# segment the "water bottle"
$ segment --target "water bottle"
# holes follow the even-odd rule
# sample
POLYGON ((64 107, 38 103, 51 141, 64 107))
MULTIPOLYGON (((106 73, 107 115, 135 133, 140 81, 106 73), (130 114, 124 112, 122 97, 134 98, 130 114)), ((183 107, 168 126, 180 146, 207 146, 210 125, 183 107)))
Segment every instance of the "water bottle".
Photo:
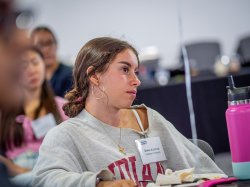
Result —
POLYGON ((226 119, 229 138, 230 147, 232 159, 232 164, 233 172, 234 176, 240 179, 250 179, 250 86, 236 88, 234 85, 233 76, 228 77, 229 86, 227 87, 228 91, 228 108, 226 111, 226 119))

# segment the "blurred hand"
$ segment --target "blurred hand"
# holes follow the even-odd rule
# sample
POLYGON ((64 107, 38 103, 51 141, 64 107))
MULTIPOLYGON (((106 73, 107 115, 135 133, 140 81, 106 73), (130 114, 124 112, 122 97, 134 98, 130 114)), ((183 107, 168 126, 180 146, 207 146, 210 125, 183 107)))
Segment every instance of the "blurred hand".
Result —
POLYGON ((7 167, 9 175, 12 177, 17 175, 23 173, 30 171, 29 169, 21 167, 12 162, 11 160, 6 158, 1 155, 0 156, 0 162, 4 164, 7 167))
POLYGON ((99 183, 98 183, 96 187, 134 187, 138 186, 133 182, 135 181, 129 180, 117 180, 113 181, 102 181, 99 183))

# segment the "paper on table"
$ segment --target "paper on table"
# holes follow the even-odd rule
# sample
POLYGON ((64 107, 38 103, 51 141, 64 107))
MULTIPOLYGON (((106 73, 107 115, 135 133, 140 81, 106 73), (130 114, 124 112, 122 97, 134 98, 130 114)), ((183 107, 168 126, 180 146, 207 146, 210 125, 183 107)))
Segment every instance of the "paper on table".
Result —
POLYGON ((212 179, 227 178, 228 176, 224 174, 217 173, 197 174, 193 174, 194 170, 194 168, 188 168, 190 169, 178 170, 174 172, 170 169, 168 169, 165 171, 165 175, 161 174, 158 174, 157 178, 155 183, 151 183, 146 186, 149 187, 156 187, 160 186, 165 185, 168 187, 170 186, 171 187, 172 185, 176 187, 188 187, 195 186, 201 183, 202 181, 202 179, 207 179, 211 180, 212 179), (185 183, 187 184, 182 184, 185 183), (188 185, 187 183, 188 181, 188 185))
POLYGON ((177 184, 181 184, 182 182, 180 178, 178 176, 174 175, 168 175, 158 174, 157 178, 156 179, 156 184, 159 185, 166 185, 177 184))

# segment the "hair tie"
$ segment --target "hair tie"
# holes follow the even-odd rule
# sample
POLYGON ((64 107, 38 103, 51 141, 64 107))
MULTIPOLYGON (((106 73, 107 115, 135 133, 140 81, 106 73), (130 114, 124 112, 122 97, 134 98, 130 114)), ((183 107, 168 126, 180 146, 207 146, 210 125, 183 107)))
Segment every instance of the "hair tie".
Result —
POLYGON ((25 115, 19 115, 17 116, 16 116, 15 120, 17 123, 21 123, 21 125, 24 121, 25 117, 25 115))
POLYGON ((76 100, 77 103, 81 103, 83 99, 83 97, 78 97, 76 100))

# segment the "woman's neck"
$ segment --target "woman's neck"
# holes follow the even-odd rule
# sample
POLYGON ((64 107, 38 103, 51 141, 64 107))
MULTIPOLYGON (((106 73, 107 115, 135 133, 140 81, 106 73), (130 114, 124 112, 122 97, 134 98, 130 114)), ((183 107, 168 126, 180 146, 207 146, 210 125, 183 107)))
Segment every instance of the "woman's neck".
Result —
POLYGON ((59 65, 59 63, 57 62, 54 63, 49 66, 46 66, 46 79, 49 80, 50 80, 57 69, 59 65))
POLYGON ((92 115, 101 121, 107 124, 111 125, 115 127, 119 127, 120 126, 121 118, 120 120, 121 113, 121 109, 113 108, 110 107, 106 104, 100 102, 102 101, 94 99, 87 99, 85 106, 86 111, 87 111, 92 115))
POLYGON ((25 94, 24 104, 24 108, 25 114, 27 117, 34 118, 34 113, 36 109, 37 109, 40 104, 41 88, 36 89, 27 91, 25 91, 24 96, 25 94))

